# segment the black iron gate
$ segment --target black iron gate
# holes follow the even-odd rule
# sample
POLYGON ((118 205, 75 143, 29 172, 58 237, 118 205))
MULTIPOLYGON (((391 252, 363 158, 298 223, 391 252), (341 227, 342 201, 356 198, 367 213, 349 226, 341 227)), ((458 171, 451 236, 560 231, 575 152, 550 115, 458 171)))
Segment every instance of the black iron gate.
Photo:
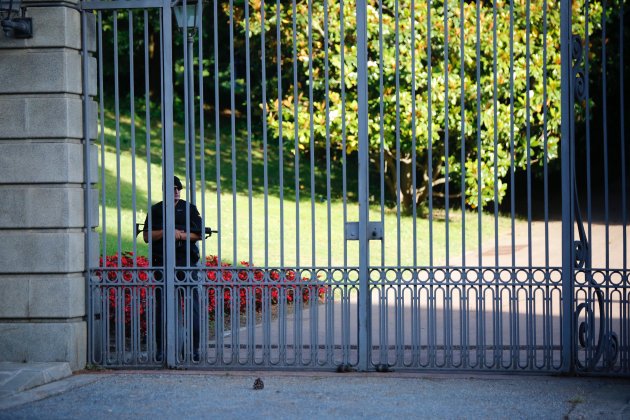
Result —
MULTIPOLYGON (((88 57, 96 55, 99 84, 98 149, 99 250, 100 264, 90 268, 88 284, 89 363, 113 367, 282 368, 354 370, 429 369, 560 372, 581 371, 628 374, 630 292, 628 274, 626 115, 624 41, 625 3, 494 2, 387 0, 379 1, 172 2, 149 0, 83 2, 85 28, 88 15, 96 18, 98 43, 95 53, 84 48, 84 75, 91 75, 88 57)), ((86 206, 97 199, 89 191, 86 206)))

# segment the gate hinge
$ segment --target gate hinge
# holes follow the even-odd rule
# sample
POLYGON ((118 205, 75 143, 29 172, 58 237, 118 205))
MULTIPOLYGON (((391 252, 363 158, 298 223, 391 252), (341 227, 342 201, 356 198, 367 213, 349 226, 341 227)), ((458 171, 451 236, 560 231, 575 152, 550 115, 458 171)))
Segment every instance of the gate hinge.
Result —
MULTIPOLYGON (((382 222, 368 222, 368 240, 382 240, 384 231, 382 222)), ((359 222, 346 222, 345 227, 345 240, 359 240, 359 222)))

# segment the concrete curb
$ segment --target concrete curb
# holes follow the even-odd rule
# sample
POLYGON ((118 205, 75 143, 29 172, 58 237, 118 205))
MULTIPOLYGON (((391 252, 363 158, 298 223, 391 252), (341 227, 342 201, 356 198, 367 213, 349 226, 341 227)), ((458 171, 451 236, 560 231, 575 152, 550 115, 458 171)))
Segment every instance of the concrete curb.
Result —
POLYGON ((68 377, 72 375, 69 363, 65 362, 35 362, 27 363, 5 362, 0 362, 0 402, 14 394, 23 391, 68 377))
POLYGON ((0 411, 4 410, 50 397, 61 394, 74 388, 80 387, 94 382, 103 377, 96 374, 82 374, 64 378, 20 392, 16 392, 0 399, 0 411))

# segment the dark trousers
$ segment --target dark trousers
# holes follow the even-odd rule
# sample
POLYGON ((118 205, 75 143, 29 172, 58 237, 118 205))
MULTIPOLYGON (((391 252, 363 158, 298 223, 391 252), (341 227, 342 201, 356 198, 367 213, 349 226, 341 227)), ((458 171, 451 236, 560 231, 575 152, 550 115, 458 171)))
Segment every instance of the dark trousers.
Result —
MULTIPOLYGON (((156 290, 155 299, 155 334, 156 348, 158 353, 163 353, 164 349, 164 343, 163 339, 165 331, 166 313, 163 303, 166 292, 165 283, 162 288, 156 290)), ((200 349, 200 298, 201 298, 199 290, 196 286, 192 286, 192 330, 193 354, 197 354, 200 349)), ((185 319, 183 310, 187 310, 188 301, 183 300, 183 296, 176 292, 176 322, 181 326, 188 330, 189 325, 182 325, 185 319)), ((163 265, 162 261, 154 259, 153 264, 154 267, 159 267, 163 265)), ((184 348, 184 341, 178 344, 178 351, 183 352, 184 348)), ((176 272, 176 277, 183 279, 184 271, 176 272)))

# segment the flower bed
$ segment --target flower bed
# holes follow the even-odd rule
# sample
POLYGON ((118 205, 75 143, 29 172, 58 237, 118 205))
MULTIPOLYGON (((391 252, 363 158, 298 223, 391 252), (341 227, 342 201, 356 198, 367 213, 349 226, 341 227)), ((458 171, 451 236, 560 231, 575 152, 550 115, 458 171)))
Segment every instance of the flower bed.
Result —
MULTIPOLYGON (((211 320, 215 316, 218 293, 223 293, 223 312, 228 315, 231 311, 233 298, 235 290, 238 290, 239 300, 239 310, 242 315, 247 311, 248 298, 252 293, 256 312, 261 312, 266 289, 269 294, 269 299, 272 305, 277 305, 280 299, 285 299, 288 304, 293 304, 297 295, 301 295, 302 301, 307 304, 310 300, 311 294, 316 293, 318 299, 322 299, 326 292, 326 287, 318 285, 301 285, 296 280, 296 274, 294 270, 287 269, 283 270, 273 269, 269 271, 269 279, 265 282, 265 273, 262 269, 256 268, 245 261, 241 261, 239 266, 245 269, 236 270, 230 264, 225 262, 221 263, 222 270, 211 269, 207 271, 206 276, 210 282, 217 282, 217 275, 220 275, 222 286, 208 288, 209 300, 208 310, 211 320), (260 285, 252 284, 256 282, 265 283, 260 285), (239 282, 248 282, 240 285, 239 282)), ((207 256, 206 267, 219 267, 218 256, 207 256)), ((306 277, 301 281, 309 281, 306 277)))
MULTIPOLYGON (((217 256, 208 256, 203 271, 207 280, 205 289, 208 296, 208 315, 210 320, 215 320, 218 300, 221 305, 223 314, 229 316, 236 305, 240 314, 246 314, 250 301, 256 313, 261 313, 265 299, 273 306, 283 300, 288 304, 293 304, 297 296, 301 296, 302 302, 307 303, 312 299, 321 299, 325 296, 327 288, 321 285, 301 284, 296 278, 296 271, 289 269, 270 269, 266 280, 265 271, 242 261, 237 267, 222 261, 220 265, 217 256)), ((124 322, 128 331, 134 319, 138 320, 142 336, 146 331, 147 294, 153 295, 154 285, 140 286, 138 282, 146 282, 149 278, 149 273, 144 269, 150 266, 148 259, 143 256, 135 256, 130 252, 124 252, 120 255, 111 255, 101 259, 100 266, 106 269, 106 277, 110 284, 107 288, 110 323, 114 323, 118 307, 123 304, 124 322)), ((99 270, 96 274, 100 280, 103 274, 99 270)), ((307 277, 302 279, 303 282, 308 281, 307 277)))

